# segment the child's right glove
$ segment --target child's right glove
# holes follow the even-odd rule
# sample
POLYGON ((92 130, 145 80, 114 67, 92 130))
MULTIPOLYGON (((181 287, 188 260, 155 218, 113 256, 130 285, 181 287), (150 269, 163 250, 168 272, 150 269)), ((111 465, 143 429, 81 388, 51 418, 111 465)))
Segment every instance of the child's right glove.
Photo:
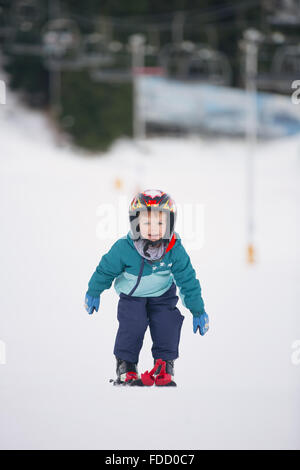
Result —
POLYGON ((84 305, 87 312, 91 315, 92 315, 94 311, 95 309, 97 313, 99 308, 100 302, 100 297, 96 298, 97 297, 93 297, 88 294, 86 294, 85 299, 85 305, 84 305))
POLYGON ((205 335, 209 328, 209 319, 208 315, 204 312, 197 316, 193 316, 193 330, 195 334, 199 328, 200 335, 203 336, 205 335))

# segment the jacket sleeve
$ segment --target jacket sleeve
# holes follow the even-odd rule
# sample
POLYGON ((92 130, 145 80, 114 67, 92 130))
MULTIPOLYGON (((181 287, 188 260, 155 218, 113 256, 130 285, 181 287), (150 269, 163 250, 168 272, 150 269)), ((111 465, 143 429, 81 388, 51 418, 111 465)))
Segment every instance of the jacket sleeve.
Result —
POLYGON ((172 265, 171 269, 175 282, 179 289, 179 293, 183 306, 189 309, 194 316, 198 316, 205 311, 204 308, 204 303, 202 298, 200 282, 196 277, 196 273, 191 263, 190 258, 183 246, 180 239, 177 239, 172 254, 172 265))
POLYGON ((120 240, 118 240, 110 249, 105 255, 103 255, 99 263, 88 284, 88 289, 87 293, 93 297, 99 297, 104 290, 110 288, 114 279, 124 271, 125 265, 122 259, 121 252, 122 254, 122 249, 120 245, 120 240))

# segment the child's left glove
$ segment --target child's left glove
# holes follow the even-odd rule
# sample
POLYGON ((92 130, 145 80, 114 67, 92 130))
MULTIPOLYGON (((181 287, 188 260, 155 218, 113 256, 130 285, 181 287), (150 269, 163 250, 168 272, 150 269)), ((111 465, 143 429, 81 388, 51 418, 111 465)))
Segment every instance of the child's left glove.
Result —
POLYGON ((195 334, 199 328, 200 335, 203 336, 205 335, 209 328, 209 319, 208 315, 204 312, 197 316, 193 316, 193 330, 195 334))
POLYGON ((100 302, 100 297, 93 297, 88 294, 86 294, 85 299, 85 303, 84 305, 86 310, 90 315, 93 314, 93 313, 95 309, 97 313, 99 308, 100 302))

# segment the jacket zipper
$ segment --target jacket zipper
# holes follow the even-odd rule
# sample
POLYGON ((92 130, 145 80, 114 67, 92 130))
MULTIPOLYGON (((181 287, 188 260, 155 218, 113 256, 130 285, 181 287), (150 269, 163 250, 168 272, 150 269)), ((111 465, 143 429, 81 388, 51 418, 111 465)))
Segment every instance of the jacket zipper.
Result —
MULTIPOLYGON (((132 295, 135 291, 137 288, 139 284, 141 279, 144 266, 145 260, 144 256, 143 258, 142 256, 142 261, 141 263, 140 270, 139 272, 137 281, 135 285, 128 295, 128 296, 132 296, 132 295)), ((161 260, 164 256, 166 253, 166 246, 163 254, 159 260, 154 260, 157 261, 161 261, 161 260)))
POLYGON ((134 292, 138 286, 140 282, 141 279, 144 266, 145 258, 142 258, 141 267, 140 265, 140 270, 139 272, 137 281, 135 285, 128 295, 131 296, 134 292))

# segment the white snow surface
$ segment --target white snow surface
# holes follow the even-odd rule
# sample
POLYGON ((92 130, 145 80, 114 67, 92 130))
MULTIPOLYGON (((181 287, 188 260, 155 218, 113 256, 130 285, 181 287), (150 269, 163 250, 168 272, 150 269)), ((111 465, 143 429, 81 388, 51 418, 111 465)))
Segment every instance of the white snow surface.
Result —
MULTIPOLYGON (((255 244, 257 248, 257 263, 251 266, 246 263, 245 168, 246 150, 244 142, 225 140, 207 142, 199 138, 146 140, 139 147, 129 140, 121 139, 106 154, 90 156, 67 145, 59 144, 44 115, 26 109, 9 92, 6 105, 0 106, 1 275, 0 338, 6 349, 6 364, 0 365, 0 449, 300 449, 300 365, 292 362, 293 346, 300 337, 300 286, 299 211, 300 137, 258 145, 255 156, 255 244), (181 335, 180 356, 175 364, 177 388, 147 388, 113 387, 108 379, 115 376, 114 340, 117 329, 117 296, 113 287, 102 294, 99 312, 89 317, 83 306, 88 281, 101 257, 118 237, 127 233, 127 207, 138 186, 142 188, 158 188, 171 193, 178 205, 201 204, 204 209, 204 243, 188 251, 200 282, 211 327, 205 338, 192 332, 192 315, 179 301, 178 305, 185 318, 181 335), (116 213, 125 228, 107 239, 99 236, 99 208, 103 204, 122 205, 116 213), (116 178, 123 183, 119 189, 115 184, 116 178)), ((152 368, 151 342, 148 331, 140 357, 139 372, 152 368)))

